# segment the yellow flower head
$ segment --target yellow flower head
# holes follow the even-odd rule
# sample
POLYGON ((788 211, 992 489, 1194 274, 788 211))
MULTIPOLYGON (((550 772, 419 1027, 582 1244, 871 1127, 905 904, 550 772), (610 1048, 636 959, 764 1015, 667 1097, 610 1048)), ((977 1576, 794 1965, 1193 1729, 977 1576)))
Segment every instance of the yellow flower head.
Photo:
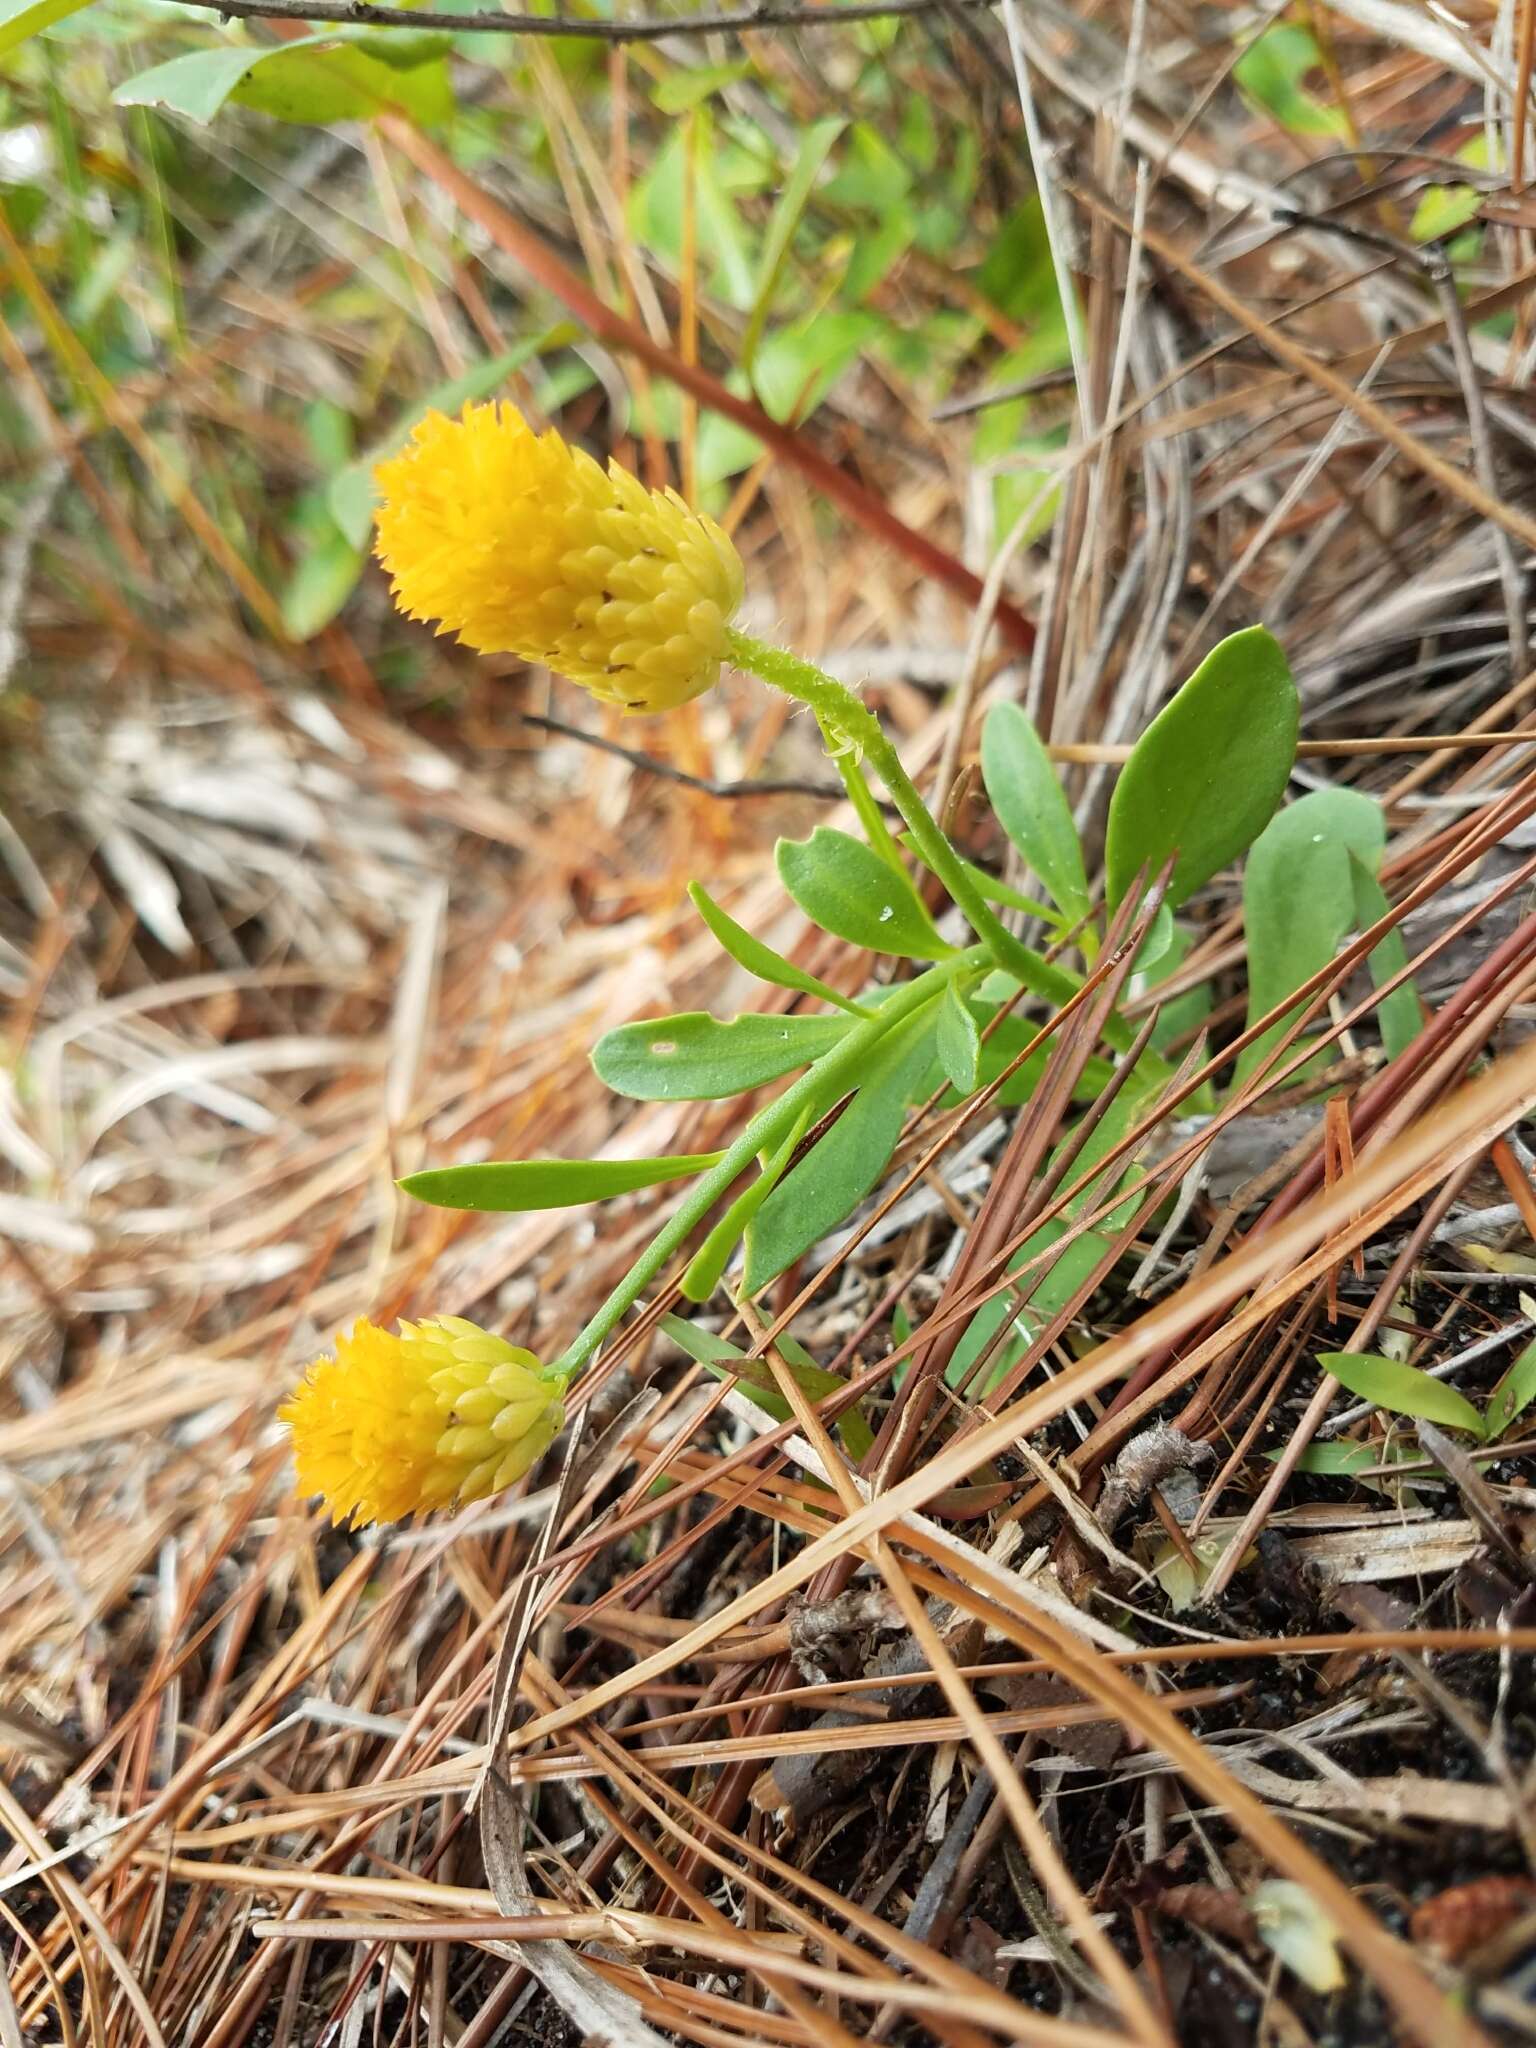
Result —
POLYGON ((318 1359, 278 1416, 291 1431, 300 1493, 323 1495, 334 1524, 350 1516, 354 1527, 488 1496, 522 1476, 549 1445, 563 1421, 563 1378, 545 1371, 535 1356, 461 1318, 446 1316, 400 1324, 398 1335, 362 1319, 336 1341, 336 1356, 318 1359))
POLYGON ((402 453, 378 466, 378 556, 391 576, 396 603, 411 617, 433 621, 482 652, 506 652, 546 665, 630 713, 673 709, 714 685, 728 651, 727 631, 743 595, 743 569, 733 544, 715 522, 692 511, 676 493, 651 491, 615 463, 604 469, 553 431, 537 436, 511 403, 466 405, 458 421, 429 412, 402 453))

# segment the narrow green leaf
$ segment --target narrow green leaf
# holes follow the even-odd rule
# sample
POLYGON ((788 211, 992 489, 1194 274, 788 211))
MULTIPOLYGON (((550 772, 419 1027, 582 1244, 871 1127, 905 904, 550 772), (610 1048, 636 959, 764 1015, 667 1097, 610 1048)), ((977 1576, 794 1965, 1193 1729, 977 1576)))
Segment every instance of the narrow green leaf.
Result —
POLYGON ((0 0, 0 57, 88 4, 88 0, 0 0))
POLYGON ((1028 715, 1014 702, 1000 702, 990 710, 982 731, 981 766, 988 797, 1008 836, 1028 866, 1072 922, 1086 915, 1091 905, 1080 842, 1067 799, 1045 747, 1028 715))
POLYGON ((604 1035, 590 1056, 600 1079, 618 1094, 641 1100, 715 1100, 754 1088, 811 1063, 839 1041, 850 1025, 846 1018, 740 1016, 727 1022, 704 1013, 686 1013, 622 1026, 604 1035))
POLYGON ((794 902, 821 927, 861 947, 904 957, 935 960, 952 953, 935 929, 912 884, 862 843, 832 828, 820 827, 805 841, 781 839, 776 846, 777 869, 794 902))
POLYGON ((1177 854, 1166 901, 1174 908, 1252 845, 1281 802, 1295 755, 1300 704, 1285 656, 1273 636, 1257 626, 1232 635, 1217 646, 1142 735, 1116 782, 1107 820, 1106 857, 1110 906, 1118 904, 1143 866, 1152 876, 1177 854))
POLYGON ((746 1293, 754 1296, 822 1236, 840 1224, 881 1179, 900 1134, 913 1084, 933 1060, 934 1004, 926 1004, 877 1046, 856 1094, 832 1126, 776 1187, 747 1231, 746 1293))
POLYGON ((759 257, 755 296, 737 360, 748 377, 772 306, 774 294, 792 240, 817 179, 831 151, 847 125, 843 119, 836 117, 815 122, 801 134, 796 159, 769 222, 759 257))
MULTIPOLYGON (((1066 922, 1060 911, 1029 897, 961 856, 957 856, 960 866, 968 878, 986 900, 1040 919, 1053 927, 1062 928, 1066 922)), ((901 844, 913 852, 909 835, 902 834, 901 844)))
MULTIPOLYGON (((790 1421, 793 1412, 766 1361, 749 1359, 726 1340, 670 1313, 661 1319, 660 1327, 686 1354, 722 1379, 735 1377, 749 1398, 776 1421, 790 1421)), ((781 1335, 777 1346, 795 1381, 813 1404, 847 1386, 842 1378, 816 1365, 794 1339, 781 1335)), ((874 1441, 869 1426, 857 1405, 840 1418, 837 1428, 851 1456, 861 1459, 874 1441)))
POLYGON ((980 1033, 975 1018, 955 984, 950 982, 940 1003, 936 1040, 937 1055, 946 1077, 959 1096, 966 1098, 977 1088, 981 1053, 980 1033))
MULTIPOLYGON (((1340 944, 1356 925, 1356 887, 1351 865, 1352 853, 1373 876, 1386 838, 1381 808, 1372 798, 1347 788, 1314 791, 1276 814, 1252 847, 1243 880, 1244 927, 1247 940, 1250 1026, 1332 961, 1340 944)), ((1236 1080, 1243 1081, 1285 1030, 1284 1017, 1239 1055, 1236 1080)))
POLYGON ((727 953, 742 967, 763 981, 808 994, 854 1015, 868 1015, 859 1005, 799 967, 750 934, 716 903, 699 883, 690 883, 688 892, 703 921, 727 953))
POLYGON ((1483 1420, 1474 1406, 1454 1388, 1405 1363, 1370 1354, 1332 1353, 1320 1355, 1319 1363, 1352 1393, 1391 1413, 1466 1430, 1479 1437, 1483 1435, 1483 1420))
POLYGON ((755 1215, 784 1173, 813 1117, 809 1107, 800 1114, 774 1154, 764 1162, 758 1176, 735 1199, 710 1231, 686 1270, 680 1285, 684 1298, 698 1303, 707 1300, 719 1283, 731 1254, 755 1215))
POLYGON ((438 1207, 479 1212, 513 1212, 546 1210, 581 1205, 707 1171, 724 1155, 710 1154, 624 1160, 543 1160, 476 1163, 418 1172, 400 1179, 398 1186, 413 1198, 438 1207))
POLYGON ((1522 1350, 1494 1389, 1484 1419, 1484 1432, 1488 1441, 1494 1441, 1505 1434, 1536 1400, 1536 1341, 1522 1350))
MULTIPOLYGON (((1322 1476, 1346 1477, 1385 1463, 1383 1445, 1367 1445, 1340 1441, 1311 1444, 1299 1455, 1295 1469, 1322 1476)), ((1284 1454, 1280 1449, 1262 1453, 1266 1462, 1278 1463, 1284 1454)))

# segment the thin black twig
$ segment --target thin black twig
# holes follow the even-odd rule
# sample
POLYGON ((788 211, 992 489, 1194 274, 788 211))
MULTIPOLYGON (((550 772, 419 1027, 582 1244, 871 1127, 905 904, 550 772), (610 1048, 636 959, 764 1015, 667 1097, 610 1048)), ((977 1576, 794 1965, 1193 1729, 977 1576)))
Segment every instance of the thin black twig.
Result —
MULTIPOLYGON (((525 724, 562 736, 623 760, 636 769, 719 799, 801 795, 828 800, 844 800, 846 791, 840 782, 818 783, 804 780, 768 778, 732 782, 700 777, 679 769, 670 763, 565 722, 542 715, 525 712, 518 714, 525 724)), ((882 803, 882 807, 894 814, 896 806, 882 803)))
POLYGON ((985 7, 996 0, 828 0, 828 4, 751 5, 682 18, 613 20, 506 13, 499 10, 438 11, 374 4, 369 0, 188 0, 228 18, 260 18, 423 30, 588 38, 613 44, 660 40, 673 36, 695 36, 724 31, 832 27, 847 23, 939 12, 949 6, 985 7))

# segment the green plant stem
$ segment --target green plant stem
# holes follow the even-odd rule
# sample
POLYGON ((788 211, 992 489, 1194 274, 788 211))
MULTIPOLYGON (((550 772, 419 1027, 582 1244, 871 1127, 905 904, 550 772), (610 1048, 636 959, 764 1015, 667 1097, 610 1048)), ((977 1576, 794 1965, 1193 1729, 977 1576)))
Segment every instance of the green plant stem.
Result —
POLYGON ((858 1023, 781 1095, 752 1118, 716 1166, 702 1176, 661 1231, 550 1369, 571 1376, 588 1360, 715 1203, 760 1154, 780 1145, 800 1114, 829 1089, 853 1084, 866 1066, 873 1049, 888 1032, 938 996, 952 978, 991 964, 991 948, 980 945, 943 961, 900 988, 876 1013, 858 1023))
MULTIPOLYGON (((840 745, 854 747, 874 764, 907 825, 913 850, 944 885, 997 966, 1054 1007, 1061 1008, 1082 989, 1082 978, 1045 960, 1010 932, 985 900, 967 866, 931 814, 876 718, 847 687, 800 657, 732 629, 729 638, 738 665, 813 710, 834 752, 840 745)), ((1103 1028, 1104 1041, 1118 1051, 1128 1051, 1136 1034, 1120 1018, 1112 1015, 1103 1028)))
POLYGON ((967 875, 960 858, 932 816, 875 716, 845 686, 802 658, 734 630, 730 634, 733 655, 740 666, 813 710, 832 748, 849 746, 873 763, 908 827, 916 853, 942 882, 992 956, 994 963, 1034 990, 1060 1003, 1073 993, 1070 980, 1044 962, 1006 929, 967 875), (1051 986, 1038 986, 1041 969, 1051 986))

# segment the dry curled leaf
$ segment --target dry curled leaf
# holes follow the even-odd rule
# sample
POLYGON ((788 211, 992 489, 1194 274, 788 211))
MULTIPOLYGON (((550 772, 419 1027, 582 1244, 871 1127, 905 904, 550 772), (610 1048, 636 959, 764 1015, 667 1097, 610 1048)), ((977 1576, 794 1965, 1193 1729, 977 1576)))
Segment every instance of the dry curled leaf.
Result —
POLYGON ((1521 1876, 1490 1876, 1445 1889, 1419 1905, 1411 1915, 1409 1931, 1413 1943, 1447 1964, 1458 1964, 1500 1934, 1517 1919, 1536 1910, 1536 1882, 1521 1876))

